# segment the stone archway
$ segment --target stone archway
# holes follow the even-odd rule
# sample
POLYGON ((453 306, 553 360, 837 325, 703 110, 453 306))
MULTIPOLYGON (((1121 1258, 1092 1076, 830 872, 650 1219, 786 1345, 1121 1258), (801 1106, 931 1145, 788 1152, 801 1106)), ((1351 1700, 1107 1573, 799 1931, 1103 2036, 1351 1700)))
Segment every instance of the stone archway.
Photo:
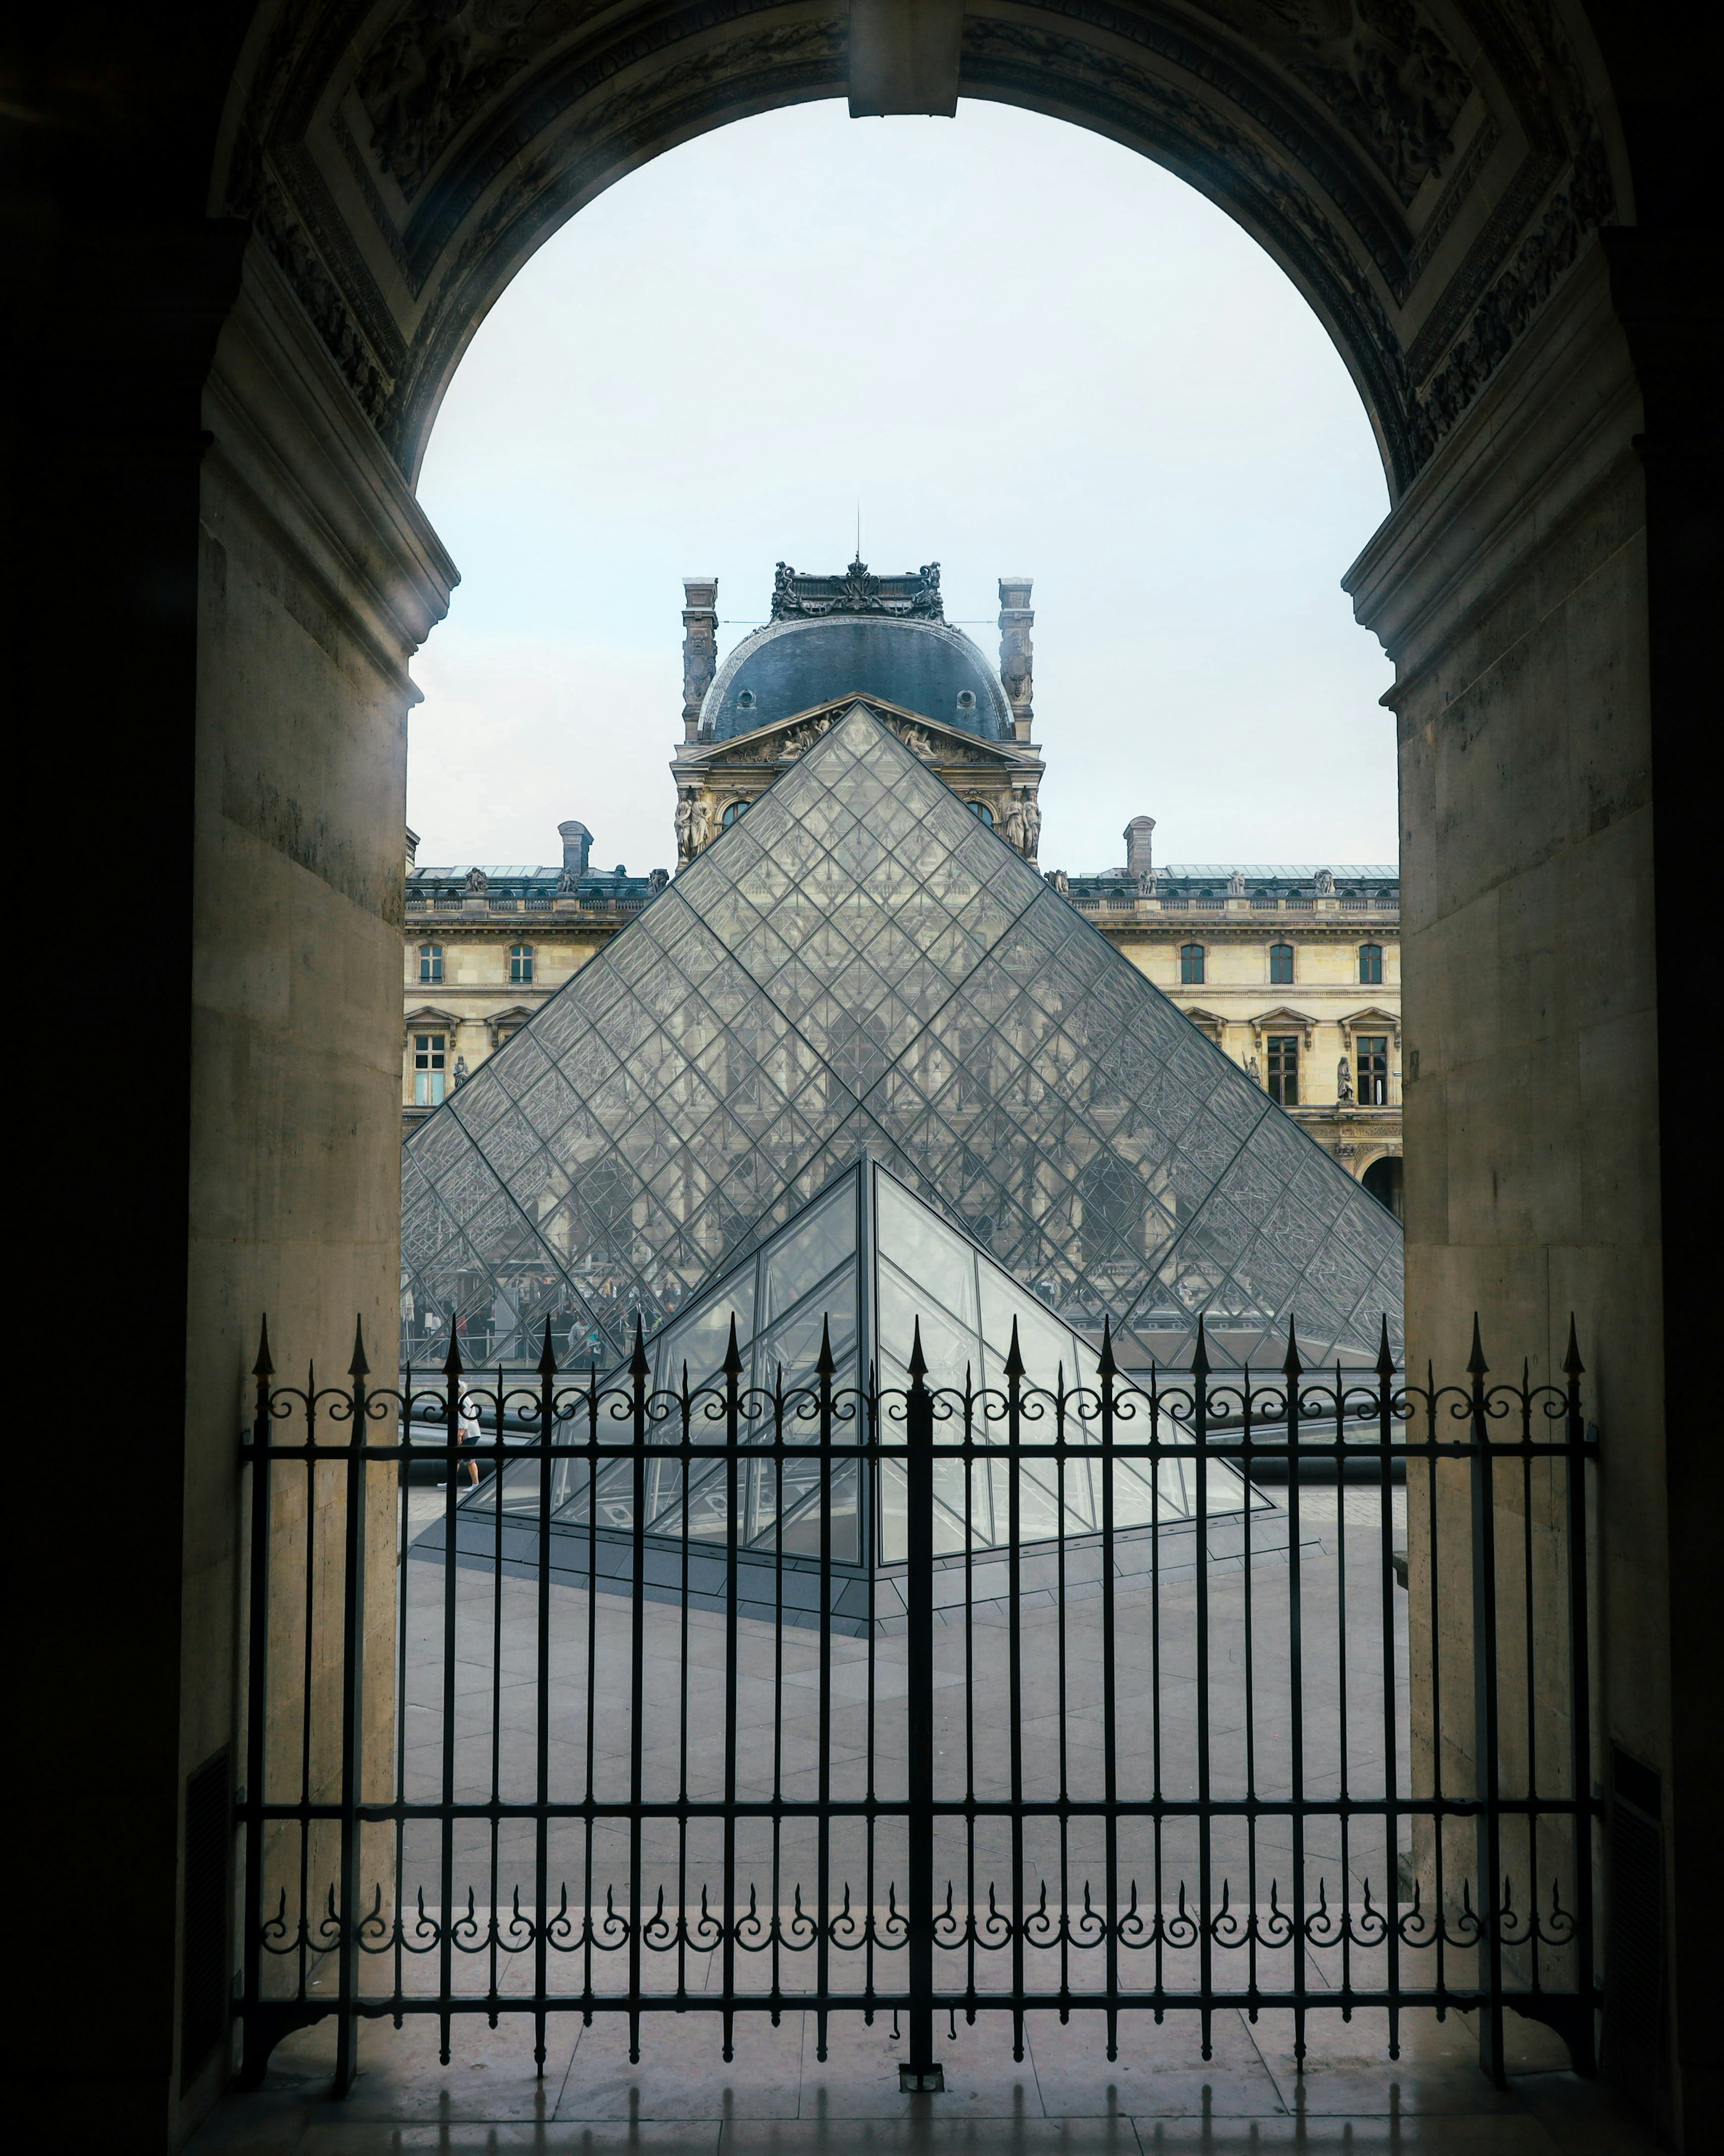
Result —
MULTIPOLYGON (((1409 1287, 1415 1353, 1455 1357, 1471 1312, 1554 1368, 1573 1308, 1608 1405, 1618 1493, 1605 1556, 1605 1710, 1614 1740, 1667 1779, 1690 1854, 1670 1835, 1670 2118, 1700 2102, 1713 1974, 1700 1908, 1711 1815, 1697 1727, 1671 1712, 1709 1623, 1697 1447, 1664 1435, 1688 1426, 1675 1344, 1697 1337, 1700 1196, 1660 1173, 1660 988, 1673 1010, 1704 849, 1683 763, 1709 673, 1718 498, 1700 448, 1713 403, 1700 273, 1681 166, 1696 89, 1676 33, 1566 0, 932 0, 913 39, 892 0, 622 0, 608 8, 498 0, 482 10, 421 0, 210 0, 162 38, 76 4, 63 11, 27 91, 38 126, 22 192, 17 528, 24 697, 59 798, 69 732, 100 747, 78 770, 87 815, 143 835, 163 1006, 177 1015, 129 1107, 160 1142, 105 1152, 55 1260, 61 1279, 87 1280, 92 1204, 121 1247, 162 1254, 120 1299, 153 1369, 145 1420, 160 1468, 122 1523, 92 1526, 89 1563, 136 1586, 119 1665, 111 1619, 73 1609, 33 1676, 50 1727, 70 1671, 100 1660, 148 1719, 120 1764, 93 1735, 62 1831, 105 1840, 122 1874, 161 1881, 188 1774, 228 1742, 233 1643, 232 1429, 259 1308, 295 1354, 333 1352, 358 1307, 376 1327, 393 1297, 398 1074, 399 875, 408 659, 445 608, 455 571, 413 498, 412 478, 449 376, 490 302, 544 236, 618 175, 695 133, 790 101, 849 94, 855 110, 948 110, 963 95, 1005 100, 1095 129, 1164 163, 1222 204, 1280 261, 1331 331, 1373 418, 1395 507, 1347 578, 1357 613, 1395 657, 1403 798, 1409 1287)), ((113 2069, 146 2143, 173 2131, 173 1952, 164 1946, 148 1980, 160 2011, 121 2042, 113 2069)), ((62 1111, 81 1131, 112 1124, 97 1053, 72 1070, 62 1111)), ((96 947, 111 899, 97 886, 74 898, 72 934, 96 947)), ((76 2043, 49 2013, 31 2046, 50 2063, 76 2043)), ((171 1877, 147 1928, 175 1938, 171 1877)), ((75 1958, 44 1995, 74 1995, 75 1958)))

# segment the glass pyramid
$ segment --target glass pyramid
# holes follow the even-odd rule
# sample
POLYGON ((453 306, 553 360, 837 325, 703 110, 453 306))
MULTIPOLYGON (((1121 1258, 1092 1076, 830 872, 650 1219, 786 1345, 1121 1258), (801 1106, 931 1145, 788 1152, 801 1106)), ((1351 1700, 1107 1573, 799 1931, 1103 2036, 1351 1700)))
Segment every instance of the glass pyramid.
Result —
POLYGON ((1381 1313, 1400 1353, 1402 1238, 1385 1210, 859 702, 406 1140, 403 1156, 403 1360, 440 1359, 453 1319, 468 1363, 531 1364, 548 1317, 560 1360, 619 1361, 639 1312, 649 1332, 677 1317, 704 1284, 770 1235, 865 1148, 1072 1329, 1093 1334, 1110 1313, 1127 1363, 1133 1346, 1177 1363, 1205 1312, 1213 1360, 1279 1348, 1293 1316, 1307 1361, 1375 1358, 1381 1313))
MULTIPOLYGON (((1008 1472, 1004 1461, 977 1462, 967 1469, 962 1458, 938 1458, 939 1444, 962 1440, 962 1414, 947 1415, 952 1390, 992 1389, 998 1408, 1015 1327, 1025 1390, 1099 1386, 1098 1358, 1090 1345, 865 1153, 738 1265, 729 1270, 649 1343, 649 1436, 676 1445, 683 1431, 682 1390, 722 1397, 731 1326, 740 1348, 739 1424, 743 1443, 818 1438, 817 1370, 824 1336, 834 1359, 834 1436, 863 1433, 867 1409, 857 1389, 878 1373, 884 1443, 904 1442, 895 1394, 910 1388, 909 1358, 919 1322, 928 1386, 942 1395, 934 1466, 936 1557, 1001 1548, 1008 1540, 1008 1472), (781 1423, 772 1398, 781 1385, 787 1399, 781 1423)), ((818 1559, 821 1546, 818 1460, 763 1460, 740 1477, 738 1543, 742 1553, 818 1559)), ((835 1464, 832 1473, 833 1559, 844 1567, 900 1563, 906 1557, 905 1468, 887 1459, 869 1487, 856 1465, 835 1464)), ((647 1534, 696 1547, 726 1543, 728 1466, 718 1456, 685 1470, 675 1458, 649 1466, 644 1480, 647 1534)), ((628 1535, 634 1527, 634 1461, 627 1457, 598 1470, 595 1522, 587 1462, 565 1457, 552 1468, 552 1529, 628 1535)), ((1114 1462, 1114 1520, 1121 1531, 1193 1520, 1197 1511, 1196 1469, 1188 1459, 1114 1462)), ((1020 1465, 1019 1519, 1023 1542, 1048 1541, 1061 1532, 1059 1472, 1052 1460, 1029 1457, 1020 1465)), ((1102 1522, 1100 1462, 1067 1459, 1064 1472, 1065 1534, 1099 1533, 1102 1522)), ((505 1516, 536 1522, 541 1501, 539 1463, 524 1459, 505 1470, 500 1495, 505 1516)), ((1247 1487, 1234 1470, 1215 1460, 1207 1464, 1206 1517, 1243 1511, 1247 1487)), ((695 1442, 722 1440, 723 1428, 695 1399, 689 1416, 695 1442)), ((495 1516, 496 1486, 484 1484, 462 1502, 467 1520, 495 1516)), ((1004 1424, 978 1404, 971 1424, 981 1442, 998 1441, 1004 1424)), ((1075 1447, 1097 1446, 1097 1430, 1076 1414, 1066 1425, 1075 1447)), ((587 1425, 576 1394, 568 1437, 582 1438, 587 1425)), ((610 1387, 627 1391, 627 1372, 615 1372, 610 1387)), ((486 1537, 460 1538, 483 1553, 486 1537)))

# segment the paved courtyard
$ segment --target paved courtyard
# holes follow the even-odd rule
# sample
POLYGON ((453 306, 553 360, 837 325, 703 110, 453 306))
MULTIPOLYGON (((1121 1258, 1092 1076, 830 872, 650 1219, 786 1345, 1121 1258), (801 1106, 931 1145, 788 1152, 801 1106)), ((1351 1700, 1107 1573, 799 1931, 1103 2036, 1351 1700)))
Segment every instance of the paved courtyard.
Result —
MULTIPOLYGON (((700 1893, 722 1899, 718 1829, 650 1821, 641 1834, 641 1902, 688 1916, 682 1942, 644 1958, 644 1984, 670 2008, 642 2015, 638 2064, 622 2013, 552 2015, 543 2079, 533 2074, 531 2021, 506 2010, 532 1983, 531 1957, 506 1950, 511 1893, 534 1898, 531 1825, 458 1825, 448 1887, 458 1912, 472 1899, 479 1952, 454 1956, 456 1990, 503 2010, 455 2015, 449 2066, 439 2065, 434 2017, 363 2025, 359 2083, 342 2103, 327 2098, 334 2030, 321 2023, 280 2046, 264 2092, 226 2102, 193 2147, 295 2156, 368 2156, 386 2150, 783 2152, 916 2148, 945 2150, 1452 2149, 1472 2156, 1595 2156, 1646 2145, 1572 2075, 1555 2037, 1513 2017, 1511 2085, 1497 2091, 1480 2075, 1467 2018, 1408 2013, 1395 2062, 1381 2012, 1312 2014, 1305 2071, 1296 2068, 1290 2014, 1219 2011, 1206 2061, 1195 2012, 1126 2012, 1112 2062, 1099 2013, 1031 2012, 1018 2061, 1007 2013, 939 2020, 945 2094, 900 2096, 893 2016, 831 2015, 823 2061, 817 2016, 800 2005, 813 1956, 793 1951, 796 1887, 810 1901, 818 1847, 810 1822, 747 1822, 737 1835, 737 1897, 781 1914, 782 1951, 737 1955, 736 1987, 779 2006, 737 2015, 733 2061, 721 2057, 718 1957, 700 1945, 700 1893)), ((1394 1681, 1385 1686, 1378 1492, 1306 1491, 1302 1509, 1321 1539, 1301 1565, 1306 1787, 1313 1794, 1379 1794, 1389 1758, 1406 1785, 1404 1594, 1393 1594, 1394 1681)), ((443 1567, 416 1560, 408 1568, 407 1794, 432 1796, 449 1765, 460 1798, 532 1794, 538 1711, 532 1583, 457 1569, 456 1718, 447 1762, 442 1735, 443 1567)), ((1210 1573, 1208 1712, 1213 1794, 1290 1788, 1290 1579, 1286 1563, 1210 1573)), ((1199 1767, 1194 1579, 1119 1596, 1115 1768, 1121 1793, 1196 1794, 1199 1767)), ((631 1769, 630 1599, 558 1588, 552 1597, 550 1794, 577 1798, 586 1784, 589 1707, 596 1794, 625 1796, 631 1769)), ((716 1794, 723 1784, 724 1629, 721 1618, 645 1604, 641 1784, 647 1798, 716 1794)), ((1099 1793, 1103 1763, 1099 1600, 1026 1611, 1021 1639, 1024 1789, 1034 1795, 1099 1793)), ((739 1794, 802 1796, 818 1786, 819 1634, 745 1627, 737 1703, 739 1794)), ((942 1795, 1006 1792, 1007 1627, 995 1619, 936 1634, 936 1736, 942 1795)), ((838 1798, 902 1793, 905 1643, 883 1639, 869 1642, 834 1636, 829 1773, 838 1798)), ((629 1905, 631 1855, 627 1823, 570 1821, 550 1834, 550 1897, 567 1883, 571 1912, 629 1905)), ((1097 1822, 1033 1820, 1025 1832, 1024 1894, 1076 1919, 1106 1859, 1097 1822)), ((1303 1876, 1308 1897, 1382 1897, 1396 1870, 1378 1822, 1310 1821, 1303 1876)), ((1286 1822, 1216 1822, 1211 1893, 1265 1912, 1273 1882, 1285 1905, 1294 1873, 1286 1822)), ((1195 1825, 1121 1823, 1118 1864, 1147 1914, 1198 1891, 1195 1825)), ((1010 1893, 1011 1851, 1004 1823, 982 1820, 968 1847, 959 1820, 941 1826, 936 1891, 952 1877, 958 1907, 1010 1893)), ((831 1875, 882 1923, 903 1857, 890 1821, 874 1837, 855 1821, 833 1828, 831 1875)), ((1363 1945, 1306 1953, 1314 2004, 1340 1981, 1381 1982, 1382 1951, 1363 1945)), ((1029 1955, 1031 1982, 1092 1989, 1101 1956, 1058 1945, 1029 1955)), ((403 1876, 434 1912, 443 1892, 434 1825, 408 1831, 403 1876)), ((1006 1956, 941 1954, 936 1984, 998 1989, 1006 1956)), ((404 1994, 435 1995, 436 1954, 402 1958, 404 1994)), ((1291 1982, 1291 1950, 1260 1945, 1255 1961, 1265 1989, 1291 1982)), ((1196 1955, 1167 1949, 1160 1972, 1170 1990, 1191 1989, 1196 1955)), ((624 1955, 592 1956, 599 1997, 623 1985, 624 1955)), ((1250 1949, 1216 1954, 1218 1984, 1243 1984, 1250 1949)), ((585 1956, 552 1957, 557 1990, 579 1992, 585 1956)), ((1121 1955, 1126 1987, 1152 1981, 1154 1954, 1121 1955)), ((834 1953, 835 1989, 856 1984, 863 1956, 834 1953)), ((903 1957, 882 1943, 875 1981, 895 1989, 903 1957)), ((415 1527, 442 1502, 428 1491, 413 1496, 415 1527)), ((394 1977, 387 1954, 367 1974, 385 1996, 394 1977)), ((1395 1493, 1394 1541, 1404 1543, 1403 1499, 1395 1493)))

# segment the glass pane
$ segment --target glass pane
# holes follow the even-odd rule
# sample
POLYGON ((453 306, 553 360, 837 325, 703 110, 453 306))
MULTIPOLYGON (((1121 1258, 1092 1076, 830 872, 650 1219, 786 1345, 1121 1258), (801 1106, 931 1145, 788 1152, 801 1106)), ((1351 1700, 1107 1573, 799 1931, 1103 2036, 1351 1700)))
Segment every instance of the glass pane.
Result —
MULTIPOLYGON (((770 1323, 803 1301, 844 1258, 854 1257, 855 1248, 855 1185, 852 1178, 770 1247, 764 1265, 763 1323, 770 1323)), ((849 1291, 854 1309, 854 1287, 849 1291)))

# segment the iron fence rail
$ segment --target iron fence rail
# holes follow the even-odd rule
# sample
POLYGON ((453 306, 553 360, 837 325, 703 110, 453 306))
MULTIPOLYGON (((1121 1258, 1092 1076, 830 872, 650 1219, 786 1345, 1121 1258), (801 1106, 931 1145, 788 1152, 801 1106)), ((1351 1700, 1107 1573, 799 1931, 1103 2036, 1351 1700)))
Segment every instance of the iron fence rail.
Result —
POLYGON ((1374 1371, 1306 1372, 1293 1342, 1273 1377, 1209 1369, 1202 1336, 1189 1372, 1126 1383, 1106 1337, 1093 1385, 1027 1386, 1014 1339, 1003 1389, 930 1388, 918 1332, 907 1389, 839 1390, 827 1350, 809 1382, 748 1393, 734 1342, 718 1386, 652 1394, 639 1342, 624 1383, 560 1378, 548 1335, 536 1381, 469 1374, 454 1348, 437 1383, 373 1389, 360 1336, 345 1384, 278 1384, 264 1331, 244 1460, 249 1561, 239 2015, 251 2082, 285 2032, 334 2014, 338 2090, 351 2084, 362 2019, 437 2016, 445 2057, 458 2017, 529 2015, 541 2065, 552 2015, 628 2016, 713 2011, 729 2059, 736 2015, 812 2010, 822 2057, 831 2014, 894 2016, 906 2087, 938 2086, 937 2021, 986 2011, 1035 2011, 1101 2013, 1112 2057, 1121 2012, 1194 2014, 1205 2057, 1216 2013, 1289 2009, 1301 2057, 1312 2012, 1384 2010, 1391 2054, 1408 2009, 1478 2013, 1482 2063, 1500 2074, 1505 2009, 1550 2022, 1588 2066, 1598 1999, 1588 1560, 1589 1433, 1573 1335, 1561 1383, 1491 1383, 1476 1330, 1465 1384, 1408 1383, 1383 1351, 1374 1371), (785 1578, 812 1560, 830 1609, 836 1476, 859 1492, 867 1608, 890 1568, 906 1613, 901 1630, 794 1630, 785 1578), (1244 1476, 1270 1455, 1290 1466, 1280 1504, 1248 1503, 1228 1556, 1207 1546, 1218 1460, 1244 1476), (743 1614, 740 1527, 746 1482, 770 1522, 771 1615, 743 1614), (410 1488, 404 1429, 437 1415, 448 1465, 434 1517, 410 1488), (586 1586, 552 1577, 553 1500, 585 1488, 586 1586), (1116 1491, 1127 1466, 1155 1492, 1144 1564, 1124 1568, 1116 1491), (887 1476, 902 1476, 906 1554, 890 1568, 869 1562, 887 1476), (1178 1487, 1194 1521, 1193 1563, 1168 1566, 1162 1492, 1178 1487), (977 1550, 977 1491, 1005 1483, 1005 1548, 977 1550), (1028 1466, 1055 1495, 1054 1534, 1030 1542, 1023 1508, 1028 1466), (1100 1530, 1070 1531, 1066 1491, 1079 1474, 1100 1478, 1100 1530), (1362 1417, 1374 1425, 1375 1486, 1342 1484, 1362 1417), (695 1531, 691 1488, 716 1466, 723 1499, 695 1531), (669 1553, 684 1591, 651 1599, 648 1563, 669 1553), (1300 1481, 1305 1460, 1336 1466, 1332 1507, 1300 1481), (716 1603, 697 1607, 690 1568, 719 1558, 716 1603), (621 1476, 625 1524, 602 1526, 597 1495, 621 1476), (1003 1560, 1003 1601, 977 1601, 974 1574, 1003 1560), (962 1570, 964 1594, 936 1607, 939 1568, 962 1570), (1052 1551, 1052 1584, 1025 1585, 1025 1559, 1052 1551), (598 1549, 608 1537, 629 1562, 601 1580, 598 1549), (455 1471, 476 1456, 493 1471, 476 1492, 455 1471), (463 1443, 475 1394, 490 1433, 463 1443))

